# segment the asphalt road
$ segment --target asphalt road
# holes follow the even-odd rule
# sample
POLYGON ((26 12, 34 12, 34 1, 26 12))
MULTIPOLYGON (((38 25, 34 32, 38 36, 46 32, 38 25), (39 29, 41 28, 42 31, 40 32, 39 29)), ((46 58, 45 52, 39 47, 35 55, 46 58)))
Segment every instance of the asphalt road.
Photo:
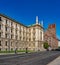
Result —
POLYGON ((23 54, 19 54, 5 55, 0 55, 0 65, 46 65, 53 60, 59 56, 60 56, 60 51, 44 51, 46 52, 41 52, 31 53, 23 54))

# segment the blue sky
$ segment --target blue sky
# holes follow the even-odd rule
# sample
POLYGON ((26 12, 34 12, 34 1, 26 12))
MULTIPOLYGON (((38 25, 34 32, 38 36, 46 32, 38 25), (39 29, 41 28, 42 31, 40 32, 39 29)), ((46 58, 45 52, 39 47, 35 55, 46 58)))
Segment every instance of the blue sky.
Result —
POLYGON ((46 29, 49 24, 51 24, 55 23, 56 25, 56 30, 57 36, 60 40, 60 0, 0 0, 0 13, 3 13, 9 16, 14 19, 15 19, 20 22, 26 25, 34 24, 35 22, 35 17, 38 16, 40 21, 43 20, 44 22, 44 28, 46 29))

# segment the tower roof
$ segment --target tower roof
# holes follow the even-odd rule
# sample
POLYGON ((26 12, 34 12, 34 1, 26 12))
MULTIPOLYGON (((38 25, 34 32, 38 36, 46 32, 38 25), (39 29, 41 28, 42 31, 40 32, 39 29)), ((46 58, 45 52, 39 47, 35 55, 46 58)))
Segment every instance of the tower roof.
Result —
POLYGON ((38 24, 38 16, 36 16, 36 24, 38 24))

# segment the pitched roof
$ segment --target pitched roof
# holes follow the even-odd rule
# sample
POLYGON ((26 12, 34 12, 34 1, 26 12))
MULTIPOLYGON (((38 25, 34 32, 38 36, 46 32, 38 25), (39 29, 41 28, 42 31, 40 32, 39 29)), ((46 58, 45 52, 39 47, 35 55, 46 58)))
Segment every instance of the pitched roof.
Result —
POLYGON ((4 14, 1 14, 0 12, 0 16, 2 16, 10 20, 22 25, 26 27, 28 27, 19 22, 14 19, 13 19, 10 17, 4 14))

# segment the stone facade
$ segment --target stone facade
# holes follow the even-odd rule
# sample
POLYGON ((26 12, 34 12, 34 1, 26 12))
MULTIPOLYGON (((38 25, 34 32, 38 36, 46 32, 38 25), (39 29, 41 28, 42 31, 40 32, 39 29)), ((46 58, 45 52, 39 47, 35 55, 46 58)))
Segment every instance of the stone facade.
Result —
POLYGON ((6 51, 15 50, 17 48, 19 50, 25 50, 27 48, 30 50, 35 50, 33 51, 41 50, 42 52, 43 48, 43 35, 44 31, 43 30, 43 26, 42 25, 38 23, 38 17, 36 17, 36 24, 30 25, 31 26, 26 26, 10 18, 9 17, 2 14, 0 14, 0 50, 3 51, 8 50, 6 51))
POLYGON ((50 24, 52 25, 49 25, 48 29, 45 31, 44 36, 44 41, 48 42, 49 46, 53 49, 59 48, 58 47, 58 40, 56 36, 56 25, 54 24, 50 24))

